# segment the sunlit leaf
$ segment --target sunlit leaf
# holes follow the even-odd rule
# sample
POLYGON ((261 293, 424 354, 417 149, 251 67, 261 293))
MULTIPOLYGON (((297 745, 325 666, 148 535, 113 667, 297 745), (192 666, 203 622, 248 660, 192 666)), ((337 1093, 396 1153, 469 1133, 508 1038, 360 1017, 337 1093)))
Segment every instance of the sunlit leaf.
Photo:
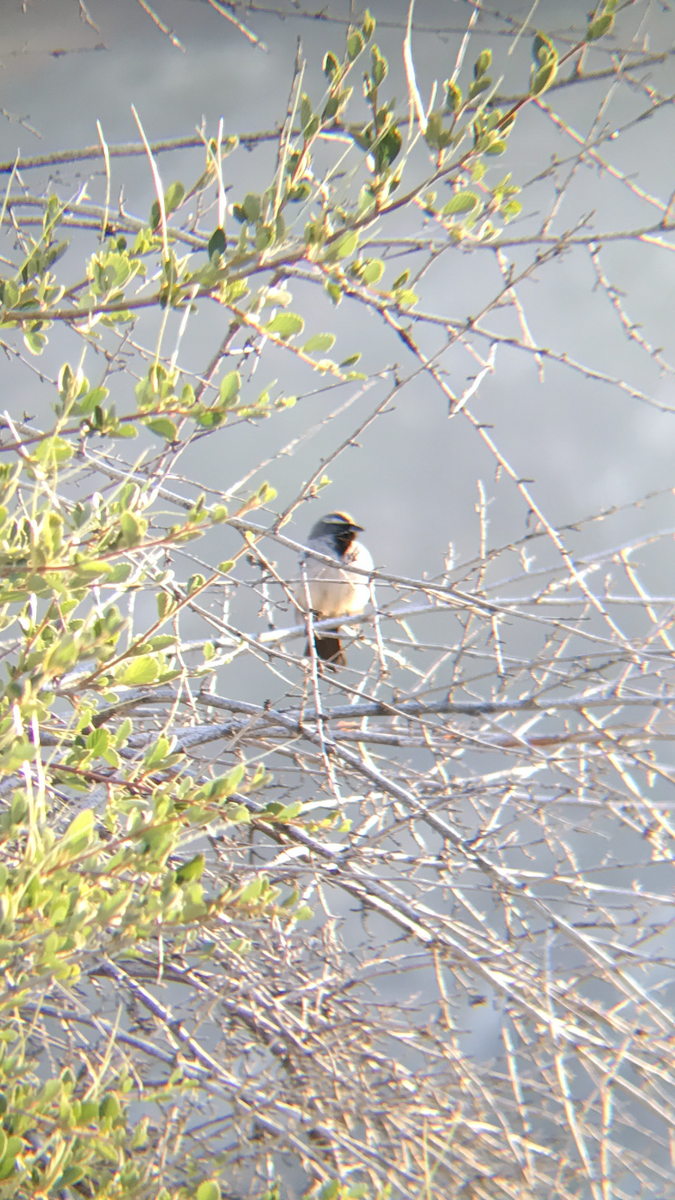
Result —
POLYGON ((305 353, 311 353, 319 351, 326 351, 331 349, 336 340, 335 334, 326 333, 313 335, 309 340, 302 348, 305 353))
POLYGON ((116 673, 116 677, 118 682, 131 687, 142 686, 154 682, 159 676, 159 667, 156 658, 148 655, 131 659, 122 664, 116 673))
POLYGON ((455 194, 452 198, 441 210, 441 215, 455 215, 472 211, 475 209, 480 202, 478 195, 470 191, 463 191, 455 194))
POLYGON ((267 334, 274 334, 283 339, 287 339, 292 337, 303 331, 305 322, 301 316, 295 313, 285 311, 276 314, 265 328, 267 334))

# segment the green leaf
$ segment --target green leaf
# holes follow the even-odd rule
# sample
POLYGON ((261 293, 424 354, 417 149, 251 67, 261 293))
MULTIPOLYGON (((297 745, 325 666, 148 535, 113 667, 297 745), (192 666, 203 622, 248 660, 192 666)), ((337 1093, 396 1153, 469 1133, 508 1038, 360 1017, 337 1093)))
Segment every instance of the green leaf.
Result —
POLYGON ((96 560, 94 559, 77 563, 75 577, 78 582, 90 581, 102 575, 108 575, 112 573, 114 569, 113 564, 102 560, 96 560))
POLYGON ((85 744, 87 751, 91 753, 94 757, 99 757, 106 753, 109 747, 110 737, 108 731, 102 728, 94 729, 87 737, 85 744))
POLYGON ((335 245, 336 254, 338 258, 346 257, 352 254, 357 248, 359 239, 357 231, 349 231, 344 234, 335 245))
POLYGON ((372 71, 372 80, 375 87, 379 87, 386 77, 388 73, 388 63, 386 58, 381 55, 378 46, 373 46, 371 51, 372 71))
POLYGON ((167 418, 162 417, 149 420, 144 420, 144 425, 153 432, 164 438, 169 442, 174 442, 176 438, 177 430, 175 423, 167 418))
POLYGON ((188 883, 200 879, 204 869, 205 863, 205 855, 202 853, 196 855, 189 861, 181 866, 176 872, 176 883, 181 884, 188 883))
POLYGON ((275 231, 272 225, 267 224, 263 224, 258 227, 255 239, 256 248, 260 253, 273 244, 275 237, 275 231))
POLYGON ((361 280, 370 287, 379 282, 384 272, 384 264, 381 260, 375 259, 367 260, 361 272, 361 280))
POLYGON ((492 53, 490 49, 482 51, 475 63, 474 70, 474 75, 477 80, 484 76, 491 65, 492 59, 492 53))
POLYGON ((74 373, 67 362, 62 365, 59 371, 57 378, 57 387, 60 397, 64 402, 74 400, 79 394, 84 380, 80 372, 74 373))
POLYGON ((357 145, 364 151, 370 150, 374 139, 373 138, 372 127, 368 126, 362 126, 350 125, 349 131, 357 145))
POLYGON ((239 898, 241 903, 249 903, 259 898, 263 889, 264 884, 266 881, 264 876, 261 875, 254 878, 244 889, 239 898))
POLYGON ((330 245, 325 254, 325 262, 333 262, 346 257, 354 253, 358 245, 358 232, 350 230, 346 232, 334 242, 330 245))
POLYGON ((298 816, 300 815, 303 809, 303 805, 301 801, 296 801, 284 807, 276 815, 277 822, 286 822, 294 820, 298 816))
POLYGON ((130 563, 118 563, 113 568, 107 579, 107 583, 116 585, 125 583, 131 574, 132 568, 130 563))
POLYGON ((116 748, 121 748, 125 743, 130 735, 133 731, 133 725, 130 719, 126 718, 121 724, 118 730, 116 731, 114 743, 116 748))
POLYGON ((249 222, 254 223, 260 219, 261 211, 261 197, 253 193, 249 193, 244 197, 243 208, 246 218, 249 222))
POLYGON ((340 95, 331 95, 326 102, 321 115, 323 121, 328 121, 334 118, 337 114, 340 107, 340 95))
POLYGON ((115 1120, 120 1114, 120 1106, 119 1101, 113 1093, 108 1093, 101 1101, 99 1107, 99 1115, 101 1119, 115 1120))
POLYGON ((13 774, 24 762, 31 761, 35 758, 36 748, 30 743, 27 742, 15 741, 7 751, 0 756, 0 773, 13 774))
POLYGON ((90 809, 85 809, 80 811, 67 828, 63 836, 63 842, 69 842, 84 837, 88 839, 92 835, 94 826, 94 812, 90 809))
POLYGON ((303 331, 305 322, 302 317, 295 313, 284 311, 276 315, 268 325, 264 327, 267 334, 275 334, 283 339, 287 339, 296 335, 303 331))
MULTIPOLYGON (((7 1179, 14 1171, 17 1156, 24 1150, 24 1142, 22 1137, 16 1136, 11 1136, 7 1138, 6 1143, 0 1164, 0 1179, 7 1179)), ((11 1187, 10 1194, 14 1192, 14 1187, 11 1187)))
POLYGON ((301 97, 300 106, 300 121, 301 129, 305 132, 311 121, 314 115, 311 102, 307 94, 303 93, 301 97))
POLYGON ((120 524, 122 535, 122 545, 128 548, 138 544, 141 541, 147 527, 147 522, 143 519, 139 519, 132 513, 128 511, 124 511, 120 517, 120 524))
POLYGON ((185 195, 185 189, 182 183, 178 181, 170 185, 165 194, 164 198, 165 212, 168 215, 177 209, 181 204, 185 195))
POLYGON ((396 298, 399 308, 407 309, 415 305, 418 301, 419 297, 413 290, 405 290, 395 297, 396 298))
POLYGON ((470 191, 462 191, 455 194, 447 204, 442 209, 440 214, 444 216, 469 212, 476 208, 479 203, 479 197, 474 193, 470 191))
POLYGON ((155 744, 149 747, 146 751, 143 758, 143 766, 144 770, 156 770, 160 768, 164 768, 170 765, 168 760, 175 745, 175 738, 169 739, 161 735, 155 744))
POLYGON ((488 76, 483 76, 471 82, 468 93, 468 99, 471 100, 491 86, 493 80, 488 76))
POLYGON ((508 222, 519 215, 522 210, 522 204, 514 199, 505 203, 501 208, 501 213, 505 221, 508 222))
POLYGON ((532 55, 536 68, 544 64, 551 58, 555 56, 557 59, 557 52, 551 39, 545 33, 538 31, 535 36, 533 43, 532 55))
POLYGON ((196 1194, 197 1200, 221 1200, 221 1190, 218 1184, 215 1180, 203 1182, 198 1188, 196 1194))
POLYGON ((443 127, 443 118, 441 112, 434 112, 429 115, 424 136, 427 143, 431 149, 440 149, 444 140, 445 131, 443 127))
POLYGON ((311 194, 312 189, 309 183, 303 181, 288 191, 287 198, 289 202, 298 202, 307 199, 311 194))
POLYGON ((96 407, 101 405, 108 397, 109 393, 108 389, 104 387, 100 387, 92 390, 83 395, 77 401, 75 408, 75 412, 79 415, 88 415, 94 411, 96 407))
POLYGON ((3 305, 7 308, 12 308, 16 306, 20 297, 20 291, 16 282, 9 279, 3 283, 3 305))
POLYGON ((558 56, 554 51, 554 55, 547 60, 534 74, 531 83, 530 90, 530 94, 534 96, 542 94, 554 81, 556 77, 558 65, 558 56))
POLYGON ((328 52, 325 56, 323 62, 323 70, 328 79, 332 82, 336 74, 338 74, 340 70, 340 65, 337 58, 332 52, 328 52))
POLYGON ((319 1200, 336 1200, 337 1197, 340 1190, 340 1185, 338 1180, 331 1180, 322 1187, 319 1193, 319 1200))
POLYGON ((333 280, 329 278, 325 281, 324 288, 335 307, 340 303, 343 295, 342 288, 333 280))
POLYGON ((376 22, 370 13, 368 9, 366 9, 362 19, 361 29, 366 42, 371 39, 376 27, 376 22))
POLYGON ((116 681, 130 687, 142 686, 154 682, 159 676, 159 667, 155 657, 147 655, 138 657, 122 663, 115 673, 116 681))
POLYGON ((586 35, 586 41, 589 42, 598 39, 607 33, 612 29, 614 22, 614 17, 612 12, 605 11, 600 17, 590 23, 586 35))
POLYGON ((48 341, 47 337, 39 331, 32 331, 26 330, 24 333, 24 342, 28 350, 35 356, 41 355, 48 341))
POLYGON ((331 349, 336 340, 335 334, 326 333, 313 335, 309 340, 302 348, 305 353, 311 353, 317 351, 327 351, 331 349))
POLYGON ((219 777, 213 780, 201 791, 205 794, 199 796, 203 799, 220 800, 230 797, 236 792, 245 776, 245 768, 243 764, 237 764, 227 775, 219 777))
POLYGON ((214 257, 226 255, 226 239, 224 230, 221 227, 217 227, 209 240, 207 248, 207 252, 210 259, 214 257))
POLYGON ((220 404, 225 407, 230 407, 233 401, 236 401, 241 385, 241 377, 239 371, 234 371, 227 374, 220 383, 220 404))
POLYGON ((357 211, 357 218, 362 219, 368 216, 375 209, 376 203, 375 197, 371 188, 368 184, 360 189, 357 211))
POLYGON ((152 637, 146 645, 154 651, 163 650, 170 646, 175 649, 176 641, 176 637, 172 634, 160 634, 152 637))
POLYGON ((376 150, 376 164, 378 173, 386 170, 393 162, 399 154, 402 144, 402 137, 398 128, 392 124, 387 131, 385 135, 381 135, 376 150))
POLYGON ((260 487, 255 495, 259 505, 263 505, 271 503, 276 498, 277 492, 268 482, 264 482, 260 487))
POLYGON ((463 98, 461 90, 452 80, 448 79, 444 84, 446 91, 446 109, 457 114, 461 107, 463 98))
POLYGON ((35 460, 45 465, 55 466, 69 460, 73 454, 73 448, 67 441, 59 437, 55 436, 44 439, 38 446, 35 451, 34 456, 35 460))
POLYGON ((350 62, 354 61, 363 50, 365 45, 364 39, 361 33, 358 29, 352 28, 349 33, 347 39, 347 56, 350 62))

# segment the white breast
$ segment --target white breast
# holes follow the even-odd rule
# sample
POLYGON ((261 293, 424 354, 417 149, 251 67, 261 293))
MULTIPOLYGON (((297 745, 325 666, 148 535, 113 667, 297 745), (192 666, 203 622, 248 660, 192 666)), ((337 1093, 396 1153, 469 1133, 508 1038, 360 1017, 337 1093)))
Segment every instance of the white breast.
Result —
MULTIPOLYGON (((354 542, 342 563, 336 558, 334 567, 319 562, 308 556, 301 565, 307 576, 312 609, 324 617, 355 614, 362 612, 369 600, 369 585, 366 577, 349 570, 349 564, 366 571, 373 569, 373 561, 369 552, 362 544, 354 542)), ((304 586, 301 580, 296 593, 302 606, 306 607, 304 586)), ((317 546, 317 551, 333 556, 330 547, 317 546)))

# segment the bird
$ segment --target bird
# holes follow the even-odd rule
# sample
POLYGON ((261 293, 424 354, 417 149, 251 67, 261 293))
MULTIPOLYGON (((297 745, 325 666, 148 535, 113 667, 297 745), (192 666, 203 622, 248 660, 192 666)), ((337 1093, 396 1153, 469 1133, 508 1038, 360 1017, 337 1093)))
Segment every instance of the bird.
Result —
MULTIPOLYGON (((305 576, 311 609, 317 620, 362 612, 369 600, 370 591, 367 576, 353 572, 350 568, 355 567, 363 571, 373 571, 374 565, 370 552, 356 537, 364 531, 347 512, 337 511, 323 516, 311 529, 306 545, 309 549, 335 560, 336 566, 332 567, 305 553, 301 556, 300 565, 302 577, 295 593, 303 609, 307 607, 307 594, 305 588, 305 576)), ((317 656, 333 668, 346 665, 346 658, 342 648, 339 628, 332 632, 315 634, 315 645, 317 656)), ((309 644, 304 652, 309 655, 309 644)))

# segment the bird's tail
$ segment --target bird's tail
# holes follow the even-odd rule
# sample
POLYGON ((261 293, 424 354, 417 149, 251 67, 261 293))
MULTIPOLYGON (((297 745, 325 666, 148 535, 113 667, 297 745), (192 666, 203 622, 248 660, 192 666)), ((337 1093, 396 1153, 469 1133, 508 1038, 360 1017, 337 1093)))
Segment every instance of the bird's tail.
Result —
MULTIPOLYGON (((318 658, 324 661, 332 667, 342 666, 346 666, 346 658, 341 643, 339 635, 335 633, 315 634, 315 647, 318 658)), ((309 656, 309 644, 307 644, 305 650, 305 654, 309 656)))

